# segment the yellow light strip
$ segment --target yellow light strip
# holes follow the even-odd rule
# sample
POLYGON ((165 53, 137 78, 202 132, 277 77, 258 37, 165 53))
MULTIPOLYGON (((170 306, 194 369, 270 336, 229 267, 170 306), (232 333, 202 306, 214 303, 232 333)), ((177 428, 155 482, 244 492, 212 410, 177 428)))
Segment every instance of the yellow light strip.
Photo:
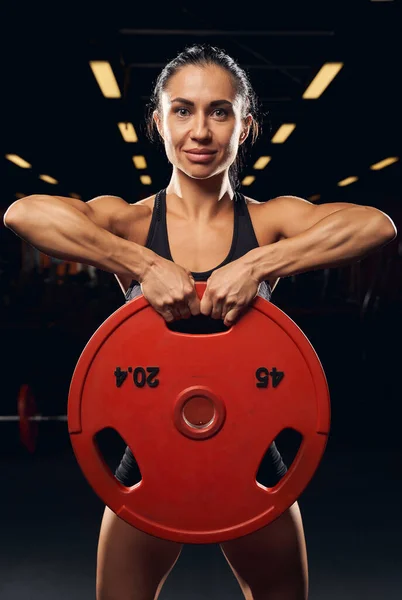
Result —
POLYGON ((255 177, 253 176, 247 176, 243 179, 242 184, 244 186, 248 186, 252 184, 255 180, 255 177))
POLYGON ((125 141, 130 143, 135 142, 133 143, 138 142, 138 138, 136 132, 132 123, 124 123, 120 122, 122 123, 118 123, 118 126, 122 136, 125 141))
POLYGON ((7 154, 6 153, 5 158, 22 168, 30 168, 33 166, 19 156, 15 154, 7 154))
POLYGON ((285 123, 287 124, 282 124, 274 136, 271 140, 272 143, 283 143, 290 135, 294 130, 296 128, 296 124, 290 123, 285 123))
POLYGON ((268 156, 261 156, 256 162, 253 167, 254 169, 261 170, 265 168, 266 166, 270 161, 272 157, 268 156))
POLYGON ((370 166, 371 171, 372 170, 379 170, 396 162, 399 160, 399 157, 390 157, 381 161, 370 166))
POLYGON ((151 185, 152 181, 150 176, 148 175, 141 175, 140 179, 142 184, 145 185, 151 185))
POLYGON ((116 80, 112 69, 110 63, 106 61, 91 61, 89 63, 97 82, 103 94, 107 98, 120 98, 121 94, 116 80))
POLYGON ((141 155, 137 156, 132 156, 134 164, 137 169, 146 169, 147 167, 146 161, 144 156, 141 155))
POLYGON ((302 97, 305 99, 315 99, 321 96, 322 94, 341 69, 343 67, 343 63, 327 63, 322 66, 320 70, 308 87, 304 93, 302 97))
POLYGON ((58 181, 50 176, 41 174, 43 175, 39 175, 39 179, 40 179, 48 183, 53 184, 57 184, 58 182, 58 181))
POLYGON ((343 187, 355 182, 358 180, 358 177, 352 176, 347 178, 346 178, 343 180, 339 181, 337 185, 341 187, 343 187))

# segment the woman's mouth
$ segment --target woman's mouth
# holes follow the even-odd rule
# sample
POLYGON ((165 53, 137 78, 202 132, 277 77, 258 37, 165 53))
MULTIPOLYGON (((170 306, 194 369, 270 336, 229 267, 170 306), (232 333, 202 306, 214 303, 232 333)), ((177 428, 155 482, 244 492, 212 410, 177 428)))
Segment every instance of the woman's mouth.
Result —
POLYGON ((209 162, 213 160, 216 153, 217 152, 200 153, 196 152, 198 153, 187 151, 185 151, 186 154, 190 161, 195 163, 199 162, 206 163, 204 162, 209 162))

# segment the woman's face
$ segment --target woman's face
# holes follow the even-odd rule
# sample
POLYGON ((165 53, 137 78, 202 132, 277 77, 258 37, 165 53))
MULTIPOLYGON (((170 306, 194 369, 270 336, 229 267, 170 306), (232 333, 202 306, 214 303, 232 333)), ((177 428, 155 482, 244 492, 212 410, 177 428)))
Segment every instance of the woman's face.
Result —
POLYGON ((229 168, 236 158, 239 144, 243 143, 247 136, 252 117, 242 118, 242 102, 233 85, 231 77, 224 69, 214 65, 202 66, 186 66, 171 77, 161 99, 162 116, 155 111, 154 116, 159 132, 163 138, 168 159, 172 164, 191 177, 203 179, 209 177, 229 168), (205 155, 188 152, 192 150, 205 150, 205 155))

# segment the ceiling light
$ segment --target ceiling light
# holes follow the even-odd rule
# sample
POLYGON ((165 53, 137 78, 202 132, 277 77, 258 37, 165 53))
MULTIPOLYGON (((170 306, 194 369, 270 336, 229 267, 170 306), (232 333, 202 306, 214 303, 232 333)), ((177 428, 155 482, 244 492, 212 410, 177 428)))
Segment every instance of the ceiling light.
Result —
POLYGON ((17 155, 13 154, 8 154, 4 156, 8 159, 8 160, 21 167, 22 168, 30 168, 33 166, 17 155))
POLYGON ((371 171, 372 170, 379 170, 396 162, 399 160, 399 157, 390 157, 381 161, 370 166, 371 171))
POLYGON ((358 177, 352 176, 340 181, 339 181, 337 185, 341 187, 343 187, 355 182, 358 180, 358 177))
POLYGON ((305 99, 316 99, 321 95, 331 82, 341 69, 343 67, 343 63, 327 63, 323 65, 318 73, 304 93, 302 97, 305 99))
POLYGON ((255 178, 254 176, 247 176, 243 179, 242 184, 244 186, 248 186, 252 184, 254 182, 255 178))
POLYGON ((259 170, 264 169, 266 165, 270 162, 271 158, 270 156, 261 156, 256 162, 253 167, 254 169, 258 169, 259 170))
POLYGON ((39 179, 40 179, 48 183, 53 184, 57 184, 58 182, 58 181, 50 176, 46 175, 39 175, 39 179))
POLYGON ((287 124, 283 124, 278 130, 274 136, 271 140, 272 143, 282 143, 288 138, 295 128, 296 124, 289 123, 287 124))
POLYGON ((133 160, 134 164, 137 169, 146 169, 147 167, 147 165, 144 156, 140 155, 138 156, 133 156, 133 160))
POLYGON ((90 61, 90 66, 96 79, 99 86, 103 94, 107 98, 120 98, 121 94, 112 69, 110 64, 106 61, 90 61))
POLYGON ((120 131, 123 138, 126 142, 138 142, 138 138, 136 132, 132 123, 118 123, 118 126, 120 131))

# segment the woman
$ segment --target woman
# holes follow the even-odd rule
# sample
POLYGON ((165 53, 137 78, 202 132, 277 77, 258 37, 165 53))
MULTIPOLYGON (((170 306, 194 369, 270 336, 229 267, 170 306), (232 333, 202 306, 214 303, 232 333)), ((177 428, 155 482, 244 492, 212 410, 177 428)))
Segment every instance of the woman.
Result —
MULTIPOLYGON (((223 50, 204 45, 186 49, 165 66, 157 80, 148 115, 150 132, 155 126, 163 144, 173 172, 167 188, 133 205, 113 196, 102 196, 85 203, 70 198, 34 195, 17 201, 8 210, 4 219, 7 226, 38 249, 53 256, 89 264, 115 274, 128 302, 141 292, 167 323, 202 314, 221 320, 228 326, 237 321, 257 294, 269 299, 279 278, 310 270, 331 267, 357 260, 392 240, 396 234, 395 226, 387 215, 371 207, 337 202, 316 206, 300 198, 283 196, 260 203, 235 191, 237 170, 246 141, 254 141, 258 133, 257 99, 246 74, 223 50), (199 302, 194 286, 196 280, 209 282, 203 298, 199 302)), ((246 599, 305 600, 308 594, 308 572, 306 546, 299 506, 297 501, 273 523, 247 536, 220 544, 221 548, 240 585, 246 599)), ((158 597, 163 584, 181 553, 182 544, 152 537, 127 524, 106 507, 100 531, 97 571, 97 600, 151 600, 158 597)), ((128 485, 134 461, 128 448, 115 476, 128 485)), ((271 447, 272 464, 279 479, 286 470, 274 443, 271 447)))

